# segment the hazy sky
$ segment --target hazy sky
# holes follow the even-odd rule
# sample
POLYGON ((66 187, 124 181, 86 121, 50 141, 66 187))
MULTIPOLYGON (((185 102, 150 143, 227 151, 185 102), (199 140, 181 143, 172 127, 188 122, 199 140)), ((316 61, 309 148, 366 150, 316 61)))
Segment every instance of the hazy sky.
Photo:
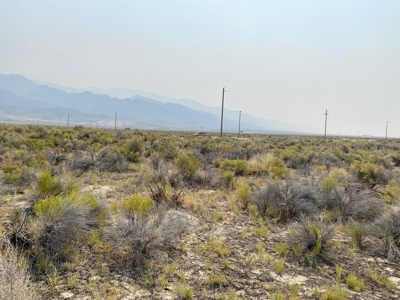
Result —
POLYGON ((0 0, 0 57, 0 73, 18 73, 30 78, 78 88, 92 86, 107 88, 118 87, 143 90, 175 98, 189 98, 210 106, 220 106, 222 86, 226 86, 226 108, 240 110, 270 119, 277 119, 293 124, 306 124, 316 127, 322 134, 324 127, 324 111, 328 109, 328 132, 334 134, 356 134, 385 135, 386 121, 389 121, 389 136, 400 136, 400 1, 348 1, 284 1, 244 1, 205 0, 193 1, 132 1, 112 1, 88 0, 82 1, 0 0), (4 43, 27 47, 104 63, 99 64, 8 45, 4 43), (7 51, 3 49, 62 60, 58 61, 7 51), (78 65, 62 61, 84 64, 78 65))

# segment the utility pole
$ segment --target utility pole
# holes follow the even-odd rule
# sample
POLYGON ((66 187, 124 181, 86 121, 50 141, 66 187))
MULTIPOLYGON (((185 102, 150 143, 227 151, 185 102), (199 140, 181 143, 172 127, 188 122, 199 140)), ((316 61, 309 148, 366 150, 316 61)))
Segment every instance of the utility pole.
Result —
POLYGON ((115 131, 117 128, 117 114, 115 111, 115 131))
POLYGON ((239 111, 239 122, 238 135, 238 139, 240 136, 240 132, 241 118, 241 111, 239 111))
POLYGON ((223 87, 222 96, 222 104, 221 117, 221 121, 220 136, 222 139, 223 129, 223 121, 224 105, 224 101, 225 87, 223 87))
POLYGON ((388 121, 386 121, 386 134, 385 138, 387 139, 388 127, 388 121))
POLYGON ((67 127, 69 127, 69 112, 68 115, 67 127))
POLYGON ((327 120, 328 112, 326 109, 325 118, 325 132, 324 137, 326 141, 327 124, 327 120))

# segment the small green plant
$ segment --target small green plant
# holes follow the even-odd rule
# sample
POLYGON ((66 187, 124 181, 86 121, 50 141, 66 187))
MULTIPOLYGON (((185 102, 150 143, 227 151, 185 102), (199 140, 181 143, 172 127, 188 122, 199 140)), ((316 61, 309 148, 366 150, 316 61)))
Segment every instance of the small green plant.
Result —
POLYGON ((390 279, 383 275, 380 275, 379 271, 375 268, 369 271, 369 277, 374 281, 382 285, 388 290, 393 293, 396 288, 396 286, 390 279))
POLYGON ((232 186, 233 188, 234 176, 233 172, 229 171, 224 171, 222 175, 222 177, 224 181, 224 185, 226 189, 230 189, 232 186))
POLYGON ((167 275, 171 275, 177 270, 178 266, 178 264, 176 263, 170 263, 165 265, 164 264, 163 270, 167 275))
POLYGON ((255 228, 254 233, 256 236, 260 236, 264 237, 268 235, 268 227, 266 226, 265 225, 263 220, 262 217, 259 217, 258 220, 258 227, 255 228))
POLYGON ((249 231, 248 227, 244 227, 242 231, 242 239, 246 239, 248 236, 248 231, 249 231))
POLYGON ((222 265, 224 269, 231 269, 231 265, 229 260, 225 259, 222 261, 222 265))
POLYGON ((351 223, 347 223, 346 225, 346 229, 347 233, 351 236, 353 242, 353 246, 354 248, 363 249, 363 240, 366 234, 366 227, 358 223, 353 222, 351 223))
POLYGON ((47 276, 47 281, 50 286, 50 287, 55 288, 59 283, 59 275, 57 270, 54 266, 48 273, 47 276))
POLYGON ((88 245, 92 248, 99 248, 102 244, 100 233, 101 232, 97 230, 93 230, 89 233, 88 238, 88 245))
POLYGON ((381 284, 389 291, 393 293, 396 288, 396 286, 391 280, 384 276, 382 276, 379 281, 380 281, 381 284))
POLYGON ((218 254, 220 256, 228 256, 231 254, 231 250, 226 246, 225 241, 221 240, 222 241, 216 241, 213 239, 211 239, 204 245, 203 250, 208 254, 214 252, 218 254))
POLYGON ((319 175, 320 175, 327 171, 327 169, 326 165, 317 165, 315 168, 316 173, 319 175))
POLYGON ((141 281, 144 286, 149 287, 155 287, 157 282, 154 277, 153 273, 150 271, 149 271, 144 274, 143 273, 142 279, 141 281))
POLYGON ((260 242, 257 243, 256 247, 260 260, 263 260, 265 255, 266 255, 266 251, 264 247, 264 243, 260 241, 260 242))
POLYGON ((328 194, 334 190, 335 189, 339 187, 339 183, 337 179, 329 176, 326 176, 326 177, 322 179, 319 185, 321 190, 322 191, 327 194, 328 194))
POLYGON ((293 284, 289 286, 291 292, 291 296, 290 300, 296 300, 300 290, 300 288, 298 284, 293 284))
POLYGON ((347 286, 357 292, 359 292, 363 290, 365 285, 364 280, 359 278, 354 274, 352 273, 353 274, 349 274, 346 279, 347 286))
POLYGON ((275 249, 278 255, 283 256, 281 257, 286 258, 288 254, 287 246, 286 243, 278 243, 280 244, 276 245, 275 249))
POLYGON ((248 184, 246 184, 242 186, 237 190, 238 197, 241 204, 244 209, 247 209, 249 203, 250 197, 250 189, 248 184))
POLYGON ((349 294, 347 290, 342 289, 335 287, 333 288, 329 288, 324 292, 322 293, 321 300, 343 300, 347 299, 349 294))
POLYGON ((276 263, 275 265, 275 269, 279 275, 280 274, 283 272, 284 268, 284 261, 283 259, 279 259, 276 263))
POLYGON ((158 278, 157 282, 157 285, 163 288, 164 288, 168 285, 168 281, 167 274, 163 274, 158 278))
POLYGON ((340 285, 342 278, 343 269, 341 265, 337 264, 336 263, 335 268, 336 273, 335 278, 337 285, 340 285))
POLYGON ((254 257, 250 255, 250 256, 247 257, 245 262, 246 264, 247 265, 251 265, 253 263, 254 259, 254 257))
POLYGON ((186 300, 192 299, 194 295, 193 289, 190 286, 179 283, 180 284, 175 285, 173 288, 174 293, 178 296, 179 299, 186 300))
POLYGON ((281 293, 283 292, 277 291, 275 292, 272 294, 271 293, 270 300, 284 300, 284 295, 281 293))
POLYGON ((153 200, 149 198, 145 198, 138 194, 134 194, 126 198, 122 201, 122 209, 124 213, 128 216, 133 216, 134 214, 138 214, 146 216, 150 210, 154 207, 154 202, 153 200))
POLYGON ((75 289, 77 285, 78 282, 76 278, 74 277, 70 277, 69 279, 68 277, 67 283, 68 289, 75 289))
POLYGON ((47 272, 49 269, 53 267, 53 265, 50 259, 47 257, 43 255, 39 255, 39 257, 37 259, 37 266, 39 271, 42 272, 47 272))
POLYGON ((213 286, 218 286, 222 285, 225 281, 225 277, 223 274, 219 274, 212 272, 206 277, 205 281, 206 285, 213 286))

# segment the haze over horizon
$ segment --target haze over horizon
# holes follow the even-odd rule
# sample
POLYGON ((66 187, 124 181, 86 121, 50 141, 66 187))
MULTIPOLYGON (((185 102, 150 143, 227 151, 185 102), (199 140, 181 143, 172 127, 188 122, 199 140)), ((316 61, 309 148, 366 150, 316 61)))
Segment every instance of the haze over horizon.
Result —
POLYGON ((204 1, 198 2, 176 1, 71 1, 65 2, 16 0, 3 3, 0 13, 2 24, 0 31, 0 74, 20 74, 26 77, 74 88, 121 88, 144 91, 178 99, 183 98, 193 99, 207 106, 220 106, 222 86, 226 86, 225 104, 228 109, 239 110, 269 119, 275 119, 294 124, 303 124, 319 128, 323 133, 325 109, 328 109, 328 134, 385 136, 386 120, 389 124, 388 137, 400 137, 400 86, 398 82, 400 75, 400 19, 398 15, 400 1, 385 1, 385 5, 376 1, 267 1, 240 2, 236 1, 204 1))

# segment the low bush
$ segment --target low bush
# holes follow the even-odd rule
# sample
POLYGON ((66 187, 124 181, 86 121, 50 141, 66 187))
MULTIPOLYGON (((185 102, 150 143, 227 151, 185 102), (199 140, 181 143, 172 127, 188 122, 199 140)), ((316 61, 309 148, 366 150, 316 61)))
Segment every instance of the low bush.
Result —
POLYGON ((232 160, 226 159, 221 162, 221 168, 226 171, 231 171, 235 173, 236 175, 240 175, 240 176, 244 175, 247 169, 247 165, 245 160, 238 159, 234 160, 232 160))
POLYGON ((164 159, 157 156, 150 160, 150 165, 151 169, 144 175, 144 184, 148 191, 150 198, 154 201, 156 205, 163 204, 173 207, 182 207, 184 200, 184 187, 182 177, 173 164, 164 160, 164 159))
POLYGON ((40 176, 37 182, 34 187, 35 194, 36 194, 39 199, 43 199, 51 197, 57 196, 63 193, 65 189, 65 186, 61 180, 61 179, 55 177, 51 175, 50 170, 45 170, 40 176))
POLYGON ((33 233, 37 251, 43 252, 47 257, 57 260, 59 259, 58 255, 64 251, 70 246, 86 237, 93 227, 97 227, 104 216, 102 205, 92 196, 88 194, 79 195, 57 196, 41 200, 34 204, 33 209, 34 216, 31 221, 30 226, 36 229, 33 233))
POLYGON ((383 201, 371 195, 371 193, 367 191, 360 191, 355 187, 350 187, 347 192, 335 189, 331 194, 322 201, 323 206, 334 210, 338 218, 344 223, 350 220, 357 221, 373 221, 383 210, 383 201))
POLYGON ((135 137, 128 141, 127 145, 125 146, 124 153, 128 160, 132 162, 138 162, 143 151, 145 144, 143 138, 139 136, 135 136, 135 137))
POLYGON ((158 207, 151 210, 147 215, 135 214, 128 216, 124 216, 118 221, 116 225, 108 230, 110 237, 115 241, 116 245, 120 245, 124 249, 129 249, 125 256, 129 262, 135 266, 142 266, 152 255, 154 250, 168 249, 173 246, 178 239, 180 235, 190 229, 191 223, 189 216, 182 212, 174 210, 169 210, 164 207, 158 207))
POLYGON ((15 300, 27 300, 38 299, 38 296, 30 279, 29 274, 27 270, 27 265, 24 261, 22 257, 20 257, 10 245, 2 245, 2 250, 0 253, 0 300, 6 300, 10 299, 15 300))
POLYGON ((353 242, 353 246, 358 248, 359 249, 363 249, 363 240, 366 236, 367 232, 366 226, 357 222, 350 222, 346 224, 346 229, 347 233, 351 236, 353 242))
POLYGON ((176 163, 183 174, 184 178, 187 180, 191 180, 195 174, 196 170, 202 166, 201 162, 191 153, 186 151, 179 151, 177 158, 175 160, 176 163))
POLYGON ((389 202, 398 201, 396 202, 400 201, 400 187, 394 179, 393 179, 388 182, 388 185, 385 191, 384 192, 383 198, 389 202))
POLYGON ((324 194, 328 194, 332 192, 334 190, 339 188, 339 184, 338 180, 329 176, 325 176, 320 182, 319 185, 320 189, 324 194))
POLYGON ((290 225, 288 231, 287 244, 293 251, 296 257, 310 265, 316 265, 319 258, 328 259, 333 245, 333 239, 335 227, 334 225, 327 225, 322 221, 323 217, 306 217, 304 216, 299 218, 299 220, 290 225))
POLYGON ((328 176, 336 180, 340 183, 345 183, 345 182, 347 178, 348 174, 346 170, 342 168, 333 168, 329 171, 329 175, 328 176))
POLYGON ((247 169, 246 174, 252 174, 261 175, 267 173, 271 174, 273 178, 281 179, 289 172, 285 166, 284 162, 278 157, 274 156, 271 152, 267 154, 254 156, 248 161, 247 165, 247 169))
POLYGON ((381 215, 371 226, 369 232, 374 236, 380 240, 379 246, 375 249, 378 253, 386 255, 388 260, 392 261, 400 256, 400 207, 392 207, 381 215))
POLYGON ((365 162, 355 161, 354 162, 351 167, 351 170, 357 174, 360 178, 369 183, 375 184, 379 184, 386 183, 388 180, 388 174, 384 167, 369 162, 365 162))
POLYGON ((286 181, 281 181, 270 183, 262 190, 254 192, 251 197, 252 202, 256 205, 261 215, 264 215, 269 208, 274 215, 282 220, 288 220, 293 218, 302 214, 307 215, 313 215, 317 210, 317 200, 314 191, 308 187, 296 184, 291 180, 286 181))
POLYGON ((48 162, 52 165, 58 165, 68 160, 68 154, 53 150, 48 150, 47 153, 47 158, 48 162))
POLYGON ((75 152, 70 164, 71 169, 75 170, 79 170, 83 172, 87 172, 90 169, 95 166, 95 158, 93 153, 75 152))
POLYGON ((126 170, 127 166, 127 162, 125 158, 117 149, 110 146, 107 146, 97 152, 95 165, 100 171, 109 172, 120 172, 126 170))

